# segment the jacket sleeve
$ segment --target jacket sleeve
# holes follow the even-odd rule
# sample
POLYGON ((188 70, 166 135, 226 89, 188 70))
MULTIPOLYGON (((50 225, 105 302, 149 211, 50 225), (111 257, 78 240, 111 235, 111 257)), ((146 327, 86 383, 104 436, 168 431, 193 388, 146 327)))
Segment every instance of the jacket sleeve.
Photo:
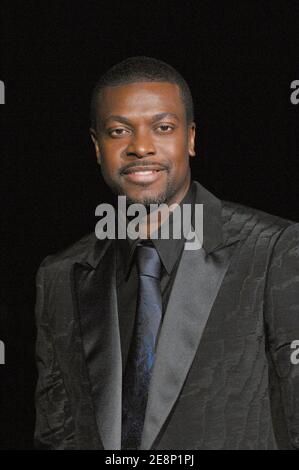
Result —
POLYGON ((44 270, 44 261, 38 271, 36 277, 36 302, 35 311, 37 332, 36 349, 36 361, 38 377, 35 395, 36 420, 35 424, 34 441, 34 445, 36 449, 75 449, 75 436, 73 419, 71 415, 69 403, 62 376, 55 355, 55 351, 52 334, 49 322, 45 293, 44 270))
MULTIPOLYGON (((268 331, 268 341, 270 356, 274 368, 280 396, 280 409, 277 414, 282 414, 287 437, 287 448, 299 449, 299 340, 299 224, 292 224, 281 233, 274 247, 269 268, 266 289, 266 299, 265 318, 268 331)), ((271 411, 276 413, 275 408, 271 411)))

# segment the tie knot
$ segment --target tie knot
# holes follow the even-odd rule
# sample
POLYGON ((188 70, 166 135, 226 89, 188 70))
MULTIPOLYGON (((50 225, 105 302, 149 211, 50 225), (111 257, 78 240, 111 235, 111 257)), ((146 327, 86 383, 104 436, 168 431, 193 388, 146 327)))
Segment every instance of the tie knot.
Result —
POLYGON ((136 246, 136 255, 138 271, 140 276, 149 276, 160 280, 161 268, 161 261, 156 249, 153 245, 145 245, 141 244, 136 246))

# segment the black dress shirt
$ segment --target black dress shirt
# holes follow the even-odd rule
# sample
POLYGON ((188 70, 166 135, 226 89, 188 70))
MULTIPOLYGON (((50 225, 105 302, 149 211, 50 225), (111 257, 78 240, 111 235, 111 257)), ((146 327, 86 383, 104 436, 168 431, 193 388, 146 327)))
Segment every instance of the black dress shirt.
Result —
MULTIPOLYGON (((136 246, 140 241, 139 239, 133 240, 127 237, 126 239, 117 239, 117 289, 118 311, 120 327, 123 371, 124 372, 130 344, 132 337, 134 326, 137 303, 138 285, 138 273, 134 255, 136 246)), ((160 257, 162 264, 161 289, 164 315, 170 295, 172 287, 183 250, 185 241, 183 237, 179 239, 172 238, 172 218, 170 214, 169 221, 169 239, 151 239, 160 257)), ((192 182, 188 191, 180 204, 192 204, 192 215, 195 201, 195 188, 192 182)))

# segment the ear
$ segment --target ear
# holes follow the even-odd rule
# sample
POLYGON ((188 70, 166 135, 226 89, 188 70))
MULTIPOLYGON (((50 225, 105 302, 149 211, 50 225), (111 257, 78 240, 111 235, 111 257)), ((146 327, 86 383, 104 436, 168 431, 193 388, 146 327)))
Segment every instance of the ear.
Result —
POLYGON ((89 129, 91 137, 91 138, 95 147, 96 156, 98 164, 100 165, 101 163, 101 158, 99 146, 98 140, 96 132, 93 128, 91 128, 89 129))
POLYGON ((188 148, 189 154, 192 158, 193 157, 196 155, 195 150, 195 138, 196 130, 195 132, 196 126, 195 122, 193 122, 189 124, 188 129, 188 148))

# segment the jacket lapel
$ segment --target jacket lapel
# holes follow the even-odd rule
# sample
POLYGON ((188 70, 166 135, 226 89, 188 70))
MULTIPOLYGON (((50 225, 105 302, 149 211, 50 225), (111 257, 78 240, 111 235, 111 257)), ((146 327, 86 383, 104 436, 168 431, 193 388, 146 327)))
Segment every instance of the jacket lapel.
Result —
POLYGON ((206 256, 203 249, 196 251, 184 251, 178 270, 163 322, 159 339, 149 394, 142 441, 142 449, 150 449, 168 416, 179 395, 197 350, 212 307, 229 264, 232 250, 228 247, 212 255, 206 256))
POLYGON ((84 353, 90 381, 91 392, 93 400, 97 423, 102 441, 105 449, 121 449, 121 401, 122 371, 120 342, 115 279, 115 265, 116 261, 114 244, 107 240, 101 254, 101 260, 95 263, 94 259, 88 262, 75 264, 74 273, 75 290, 77 298, 78 315, 80 322, 84 353))
POLYGON ((203 204, 203 212, 204 222, 202 231, 198 230, 196 235, 203 247, 197 250, 184 250, 178 269, 164 317, 158 342, 149 393, 142 440, 141 449, 150 449, 158 436, 180 393, 198 348, 213 305, 229 265, 237 237, 233 240, 224 242, 221 214, 221 202, 197 183, 197 193, 196 202, 203 204), (201 242, 203 232, 203 245, 201 242))

